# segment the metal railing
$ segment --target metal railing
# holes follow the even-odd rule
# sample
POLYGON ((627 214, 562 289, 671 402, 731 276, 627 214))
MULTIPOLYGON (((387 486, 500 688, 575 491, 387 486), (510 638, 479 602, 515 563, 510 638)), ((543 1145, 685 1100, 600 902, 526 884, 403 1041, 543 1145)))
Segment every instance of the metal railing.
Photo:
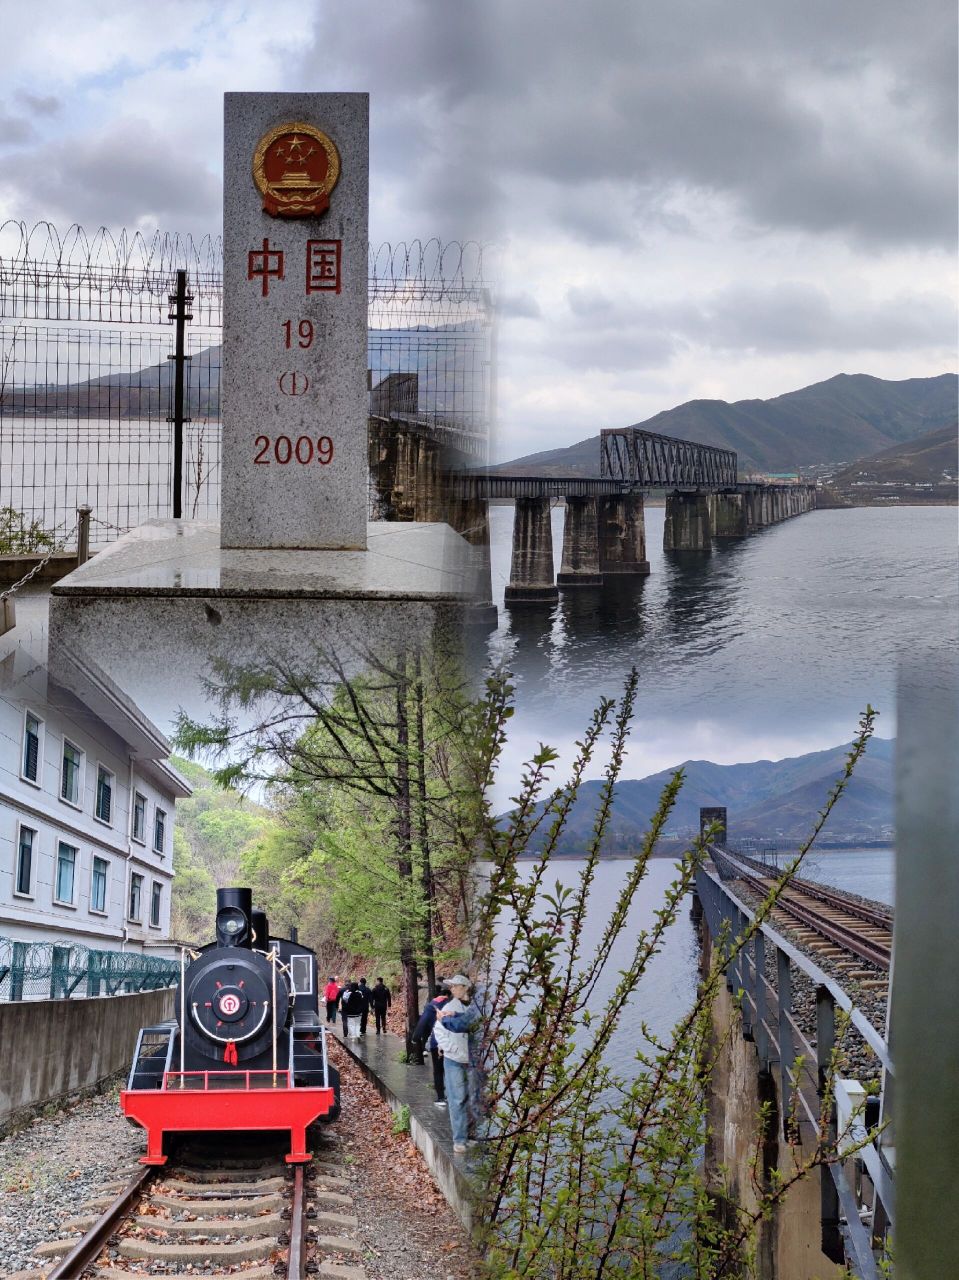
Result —
POLYGON ((743 1039, 754 1041, 760 1071, 778 1073, 782 1137, 806 1130, 846 1147, 863 1144, 849 1159, 824 1163, 820 1170, 822 1251, 833 1261, 846 1264, 862 1280, 880 1280, 878 1260, 894 1220, 894 1176, 891 1151, 880 1134, 871 1141, 857 1098, 865 1099, 855 1082, 832 1079, 838 1009, 848 1018, 849 1036, 858 1036, 875 1056, 883 1072, 877 1126, 884 1124, 883 1105, 895 1073, 886 1040, 837 983, 770 925, 762 923, 744 947, 736 946, 754 919, 754 912, 705 867, 697 873, 696 890, 711 939, 731 957, 726 972, 727 987, 740 998, 743 1039), (815 988, 815 1033, 812 1039, 796 1015, 794 979, 798 972, 815 988))
POLYGON ((74 942, 46 943, 20 941, 0 936, 0 1001, 25 1001, 90 997, 164 989, 175 985, 178 978, 178 967, 175 961, 132 951, 123 952, 93 949, 74 942))

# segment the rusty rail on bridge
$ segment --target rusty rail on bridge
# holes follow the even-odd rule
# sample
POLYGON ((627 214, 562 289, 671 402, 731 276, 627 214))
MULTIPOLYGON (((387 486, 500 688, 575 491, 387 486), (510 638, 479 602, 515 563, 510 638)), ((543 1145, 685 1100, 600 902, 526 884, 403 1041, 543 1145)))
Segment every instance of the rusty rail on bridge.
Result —
MULTIPOLYGON (((841 1136, 838 1125, 838 1087, 832 1096, 826 1094, 836 1039, 836 1009, 846 1013, 852 1031, 863 1039, 882 1067, 883 1081, 878 1123, 882 1124, 886 1089, 895 1076, 887 1042, 835 981, 770 925, 762 923, 745 946, 736 945, 747 933, 756 915, 712 872, 704 867, 697 872, 696 892, 711 941, 727 954, 726 987, 740 998, 743 1038, 755 1042, 760 1071, 769 1072, 778 1065, 780 1105, 784 1138, 792 1124, 835 1140, 864 1141, 868 1135, 862 1116, 851 1114, 849 1132, 841 1136), (812 1044, 797 1020, 794 1007, 793 974, 798 969, 814 984, 816 995, 816 1037, 812 1044), (766 972, 766 944, 774 948, 776 982, 770 982, 766 972)), ((878 1259, 894 1221, 895 1201, 894 1173, 879 1135, 846 1160, 821 1166, 821 1224, 823 1253, 835 1262, 845 1263, 859 1280, 881 1280, 878 1259), (862 1188, 856 1185, 865 1173, 871 1186, 871 1203, 860 1202, 862 1188)), ((843 1088, 844 1107, 851 1094, 843 1088)))

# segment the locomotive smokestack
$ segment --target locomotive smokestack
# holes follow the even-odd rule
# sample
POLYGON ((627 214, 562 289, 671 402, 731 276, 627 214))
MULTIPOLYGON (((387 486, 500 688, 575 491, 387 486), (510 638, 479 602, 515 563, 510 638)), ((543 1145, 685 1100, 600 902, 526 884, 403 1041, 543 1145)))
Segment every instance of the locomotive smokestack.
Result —
POLYGON ((222 946, 235 946, 250 949, 252 938, 252 891, 248 888, 225 888, 217 890, 216 934, 218 943, 222 946))
POLYGON ((268 917, 264 911, 253 908, 251 915, 251 921, 253 933, 252 946, 258 950, 265 951, 269 949, 269 928, 268 917))

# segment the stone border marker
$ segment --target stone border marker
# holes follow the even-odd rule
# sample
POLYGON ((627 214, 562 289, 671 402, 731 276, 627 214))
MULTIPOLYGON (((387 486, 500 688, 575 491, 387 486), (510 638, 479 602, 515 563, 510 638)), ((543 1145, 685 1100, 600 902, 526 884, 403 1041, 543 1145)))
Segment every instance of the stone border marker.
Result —
POLYGON ((221 544, 224 548, 275 549, 366 549, 367 500, 367 401, 369 102, 368 94, 232 93, 225 94, 224 185, 224 265, 222 507, 221 544))

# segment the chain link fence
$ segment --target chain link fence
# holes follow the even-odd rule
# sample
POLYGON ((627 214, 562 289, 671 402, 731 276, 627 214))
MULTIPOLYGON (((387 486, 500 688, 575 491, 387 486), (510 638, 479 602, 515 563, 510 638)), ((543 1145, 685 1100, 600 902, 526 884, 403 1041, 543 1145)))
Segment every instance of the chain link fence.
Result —
POLYGON ((92 949, 82 944, 26 942, 0 937, 0 1001, 24 1001, 105 996, 170 988, 178 982, 179 968, 177 961, 136 952, 122 952, 92 949))

